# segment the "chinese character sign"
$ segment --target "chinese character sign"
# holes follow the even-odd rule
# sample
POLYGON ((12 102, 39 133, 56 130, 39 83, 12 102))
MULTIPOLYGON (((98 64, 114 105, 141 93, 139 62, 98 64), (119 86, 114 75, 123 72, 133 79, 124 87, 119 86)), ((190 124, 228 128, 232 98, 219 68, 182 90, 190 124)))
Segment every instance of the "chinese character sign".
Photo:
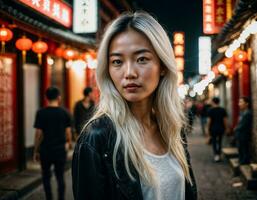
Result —
POLYGON ((173 37, 173 45, 174 53, 178 70, 179 71, 178 76, 178 83, 181 84, 183 83, 183 74, 184 66, 185 60, 184 62, 185 48, 185 36, 184 32, 174 32, 173 37))
POLYGON ((93 33, 97 32, 98 24, 98 19, 97 21, 98 15, 97 0, 74 0, 73 2, 74 4, 73 9, 74 7, 73 24, 73 32, 78 33, 93 33))
POLYGON ((227 20, 227 14, 228 10, 226 9, 232 9, 230 8, 232 7, 227 5, 232 3, 231 2, 230 0, 203 0, 203 32, 206 34, 214 34, 219 33, 220 29, 223 27, 227 20))
MULTIPOLYGON (((7 161, 14 159, 15 155, 15 138, 14 139, 15 133, 16 122, 15 117, 15 108, 16 110, 15 100, 16 88, 14 87, 15 81, 15 72, 13 64, 14 60, 10 58, 0 56, 0 164, 7 161)), ((2 170, 0 167, 0 171, 2 170)))
POLYGON ((70 28, 72 24, 72 8, 68 5, 62 1, 58 0, 18 0, 21 2, 36 10, 42 14, 58 22, 66 27, 70 28))
POLYGON ((199 74, 204 75, 208 74, 208 73, 211 69, 211 38, 208 36, 200 36, 198 42, 199 52, 198 58, 199 56, 199 74))

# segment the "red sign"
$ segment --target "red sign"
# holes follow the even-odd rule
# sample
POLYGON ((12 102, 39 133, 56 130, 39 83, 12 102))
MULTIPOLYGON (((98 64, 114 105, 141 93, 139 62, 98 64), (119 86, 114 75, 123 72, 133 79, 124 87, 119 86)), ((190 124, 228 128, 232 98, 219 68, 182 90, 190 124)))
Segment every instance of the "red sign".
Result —
POLYGON ((228 3, 232 4, 231 3, 231 1, 227 2, 227 0, 203 0, 203 32, 206 34, 215 34, 219 32, 222 27, 223 27, 227 20, 227 11, 228 3))
POLYGON ((16 67, 15 65, 16 61, 13 55, 1 54, 0 57, 0 150, 0 174, 8 172, 14 170, 17 166, 17 139, 16 108, 16 67))
POLYGON ((183 73, 182 73, 184 69, 184 65, 185 61, 184 62, 185 48, 185 36, 184 32, 174 32, 173 37, 173 43, 174 53, 176 61, 178 71, 178 83, 181 84, 183 83, 183 73))
POLYGON ((52 19, 53 19, 66 27, 70 28, 72 24, 72 8, 65 3, 59 0, 18 0, 21 2, 36 10, 42 14, 52 19))

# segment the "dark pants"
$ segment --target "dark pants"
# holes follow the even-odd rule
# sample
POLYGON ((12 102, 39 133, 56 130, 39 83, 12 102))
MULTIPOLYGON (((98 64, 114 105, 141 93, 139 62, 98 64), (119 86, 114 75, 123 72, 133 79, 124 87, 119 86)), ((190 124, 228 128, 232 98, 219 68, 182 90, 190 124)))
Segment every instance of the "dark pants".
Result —
POLYGON ((220 134, 212 134, 212 143, 213 151, 215 155, 219 155, 221 154, 222 140, 222 136, 224 135, 220 134))
POLYGON ((239 154, 239 160, 240 164, 249 164, 250 162, 249 144, 249 140, 244 140, 246 139, 240 140, 240 138, 237 142, 239 154))
POLYGON ((43 184, 45 192, 46 198, 47 200, 51 200, 53 199, 52 195, 51 184, 50 178, 51 180, 51 166, 54 165, 54 171, 58 186, 58 199, 60 200, 64 200, 65 187, 64 176, 64 171, 66 160, 66 158, 57 158, 59 159, 47 158, 41 157, 41 162, 42 176, 43 184))

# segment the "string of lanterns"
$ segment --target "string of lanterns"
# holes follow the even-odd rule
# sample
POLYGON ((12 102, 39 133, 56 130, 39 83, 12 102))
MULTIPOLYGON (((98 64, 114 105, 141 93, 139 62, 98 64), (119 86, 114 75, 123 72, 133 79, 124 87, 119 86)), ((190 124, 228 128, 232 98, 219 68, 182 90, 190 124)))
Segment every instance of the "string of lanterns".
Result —
MULTIPOLYGON (((34 42, 29 38, 24 35, 22 37, 17 39, 15 43, 16 48, 22 52, 22 62, 26 64, 26 57, 27 51, 31 50, 37 54, 39 66, 40 65, 42 64, 42 54, 46 53, 48 49, 48 44, 40 39, 40 37, 38 41, 34 42)), ((69 61, 79 59, 84 60, 88 62, 94 62, 96 58, 96 56, 95 52, 90 52, 80 53, 76 50, 69 47, 65 47, 65 45, 61 45, 61 46, 55 49, 55 55, 59 57, 61 57, 69 61)), ((5 51, 5 46, 6 42, 9 42, 13 37, 13 32, 8 28, 6 28, 3 24, 0 29, 1 52, 2 53, 6 52, 5 51)))

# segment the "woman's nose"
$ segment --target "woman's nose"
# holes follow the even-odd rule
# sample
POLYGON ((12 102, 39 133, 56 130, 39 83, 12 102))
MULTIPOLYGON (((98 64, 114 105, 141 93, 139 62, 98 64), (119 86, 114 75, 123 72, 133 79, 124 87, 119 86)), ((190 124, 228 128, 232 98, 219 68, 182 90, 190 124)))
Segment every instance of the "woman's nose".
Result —
POLYGON ((133 63, 129 62, 127 64, 126 62, 125 71, 125 78, 128 79, 132 79, 137 77, 137 72, 136 68, 133 63))

